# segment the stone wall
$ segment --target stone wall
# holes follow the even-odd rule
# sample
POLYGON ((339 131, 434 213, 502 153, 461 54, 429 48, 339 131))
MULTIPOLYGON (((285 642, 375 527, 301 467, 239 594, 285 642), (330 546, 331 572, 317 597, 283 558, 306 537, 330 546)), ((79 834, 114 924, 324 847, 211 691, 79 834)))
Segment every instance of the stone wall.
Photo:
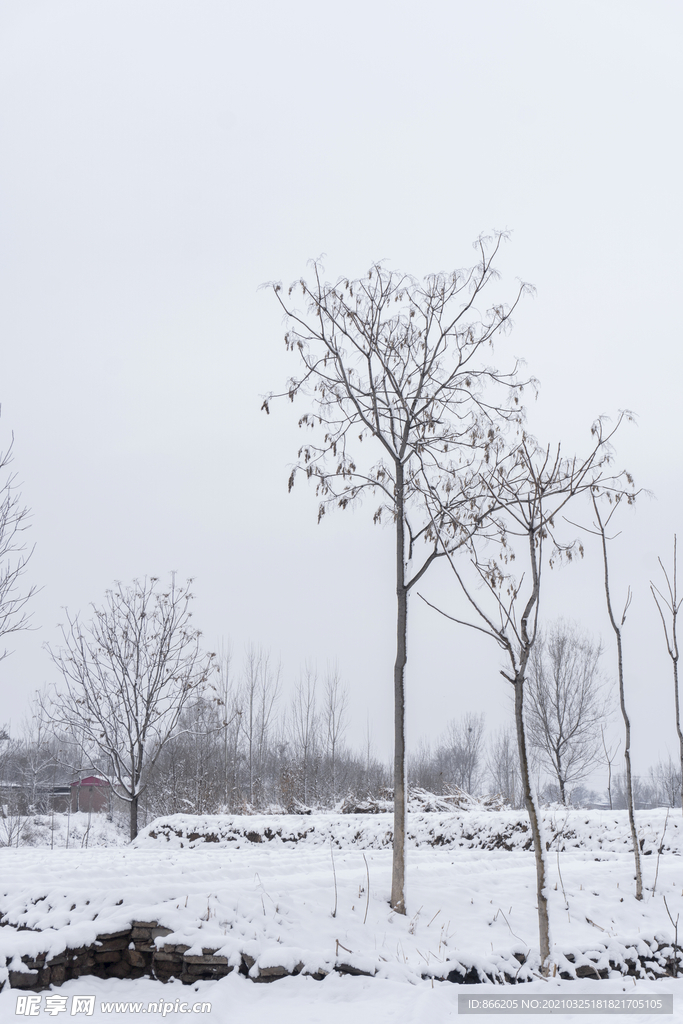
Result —
MULTIPOLYGON (((188 985, 200 980, 220 979, 235 969, 225 956, 218 955, 215 949, 203 948, 201 955, 188 955, 189 945, 157 944, 155 940, 170 934, 170 929, 162 927, 155 921, 134 921, 128 929, 119 932, 99 935, 93 945, 68 949, 48 959, 41 953, 34 959, 22 956, 23 970, 9 970, 8 985, 13 988, 38 991, 84 976, 127 978, 152 977, 164 983, 175 977, 188 985)), ((628 976, 652 978, 679 976, 683 971, 683 950, 655 940, 641 940, 641 948, 626 947, 619 956, 613 946, 602 946, 577 959, 572 953, 558 957, 559 974, 564 979, 583 978, 607 979, 615 972, 628 976)), ((522 968, 532 966, 522 954, 515 954, 504 971, 492 974, 451 961, 421 977, 463 984, 486 982, 513 984, 531 980, 534 974, 522 968)), ((253 971, 255 960, 244 953, 236 970, 256 982, 270 982, 289 974, 298 975, 305 966, 300 962, 291 971, 283 966, 270 966, 253 971)), ((329 969, 341 974, 372 976, 374 972, 364 971, 338 960, 329 969)), ((310 976, 320 981, 327 975, 327 971, 320 971, 310 976)))
POLYGON ((99 935, 93 945, 67 950, 47 960, 44 953, 33 959, 25 956, 21 959, 28 971, 9 971, 9 983, 11 987, 37 991, 86 975, 101 977, 134 978, 145 976, 155 977, 164 982, 173 977, 179 978, 188 985, 196 981, 223 977, 233 970, 225 957, 215 955, 215 950, 204 949, 201 956, 187 956, 188 946, 172 945, 156 946, 155 939, 170 933, 170 929, 160 927, 157 922, 134 921, 131 927, 123 931, 99 935))

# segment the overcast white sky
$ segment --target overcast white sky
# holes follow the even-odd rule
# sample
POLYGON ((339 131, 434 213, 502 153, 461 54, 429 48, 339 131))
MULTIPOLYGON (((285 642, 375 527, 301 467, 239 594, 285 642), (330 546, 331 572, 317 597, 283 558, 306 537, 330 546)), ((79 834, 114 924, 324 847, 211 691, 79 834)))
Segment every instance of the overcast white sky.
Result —
MULTIPOLYGON (((300 439, 290 408, 260 414, 260 394, 281 388, 293 365, 284 350, 280 312, 261 282, 299 277, 309 259, 325 252, 329 276, 360 274, 378 258, 416 275, 470 264, 472 242, 482 230, 510 228, 497 295, 509 298, 519 277, 537 286, 496 355, 501 367, 521 355, 543 387, 528 420, 537 436, 585 450, 592 418, 630 407, 639 419, 618 441, 619 458, 655 496, 623 519, 624 534, 614 546, 615 588, 635 590, 626 637, 627 681, 638 769, 676 749, 670 674, 647 584, 683 524, 680 456, 681 322, 681 63, 683 8, 671 0, 650 4, 625 0, 457 0, 242 3, 211 0, 1 0, 0 5, 1 270, 0 287, 2 440, 15 435, 15 467, 33 515, 30 581, 43 588, 33 603, 35 632, 15 639, 13 656, 0 665, 0 717, 18 723, 33 690, 53 677, 42 643, 55 640, 62 607, 85 610, 115 580, 176 571, 196 577, 196 618, 210 646, 230 640, 238 660, 247 641, 260 642, 281 658, 290 684, 302 663, 337 659, 352 696, 353 738, 360 741, 368 714, 379 753, 390 753, 394 607, 391 531, 371 526, 369 507, 316 522, 316 498, 303 484, 287 495, 287 479, 300 439)), ((449 717, 485 709, 491 728, 504 723, 509 709, 495 649, 414 604, 409 649, 410 740, 437 735, 449 717)), ((612 671, 612 641, 604 611, 597 549, 584 562, 547 578, 546 614, 575 618, 607 643, 604 669, 612 671)), ((434 598, 456 600, 449 579, 438 571, 423 587, 434 598)))

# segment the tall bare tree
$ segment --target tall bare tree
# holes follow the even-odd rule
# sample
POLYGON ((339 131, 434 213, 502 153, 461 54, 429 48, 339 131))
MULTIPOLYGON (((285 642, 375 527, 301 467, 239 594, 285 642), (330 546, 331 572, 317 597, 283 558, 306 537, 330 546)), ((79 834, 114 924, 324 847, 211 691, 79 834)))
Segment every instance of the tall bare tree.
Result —
POLYGON ((681 724, 678 671, 679 651, 677 637, 677 618, 683 599, 679 599, 677 595, 677 538, 674 534, 672 573, 670 577, 660 558, 658 560, 666 582, 666 594, 662 593, 651 581, 650 585, 651 591, 662 622, 667 650, 672 663, 673 673, 676 729, 678 734, 681 778, 681 789, 680 796, 681 806, 683 811, 683 732, 681 724), (665 608, 669 618, 665 617, 664 610, 665 608))
MULTIPOLYGON (((609 621, 616 637, 619 696, 620 708, 624 724, 625 736, 624 748, 626 795, 635 866, 636 892, 636 899, 643 900, 643 890, 640 849, 638 842, 635 818, 634 782, 632 771, 630 750, 631 742, 631 725, 626 706, 625 692, 622 631, 631 602, 632 594, 629 586, 621 616, 615 615, 611 594, 607 545, 608 539, 607 530, 614 514, 620 506, 621 495, 606 495, 610 502, 609 509, 606 515, 601 514, 597 493, 593 493, 592 498, 595 517, 595 523, 592 532, 599 536, 602 549, 604 573, 604 588, 609 621)), ((629 503, 633 500, 633 493, 626 496, 629 503)))
POLYGON ((586 778, 601 759, 600 727, 609 716, 609 707, 598 672, 601 647, 572 625, 560 620, 543 633, 534 647, 529 662, 526 721, 530 740, 537 752, 541 767, 556 777, 562 804, 567 804, 567 787, 586 778))
POLYGON ((505 653, 507 666, 500 674, 513 686, 516 730, 523 798, 529 815, 535 854, 540 953, 546 972, 550 963, 550 936, 546 879, 545 852, 540 816, 531 779, 529 748, 525 718, 525 689, 531 656, 538 638, 542 572, 549 547, 549 565, 559 558, 570 559, 582 549, 578 541, 561 541, 556 530, 557 519, 576 496, 594 491, 619 492, 628 481, 622 475, 608 478, 607 469, 613 457, 610 441, 622 418, 607 435, 600 420, 593 427, 594 445, 585 459, 561 457, 560 449, 542 448, 527 437, 497 465, 495 474, 485 476, 484 485, 491 488, 500 539, 493 554, 483 559, 474 540, 470 543, 472 579, 468 579, 450 554, 449 562, 475 621, 439 611, 454 622, 471 627, 493 639, 505 653), (509 567, 513 561, 524 566, 520 575, 512 575, 509 567), (481 586, 488 597, 479 594, 481 586))
MULTIPOLYGON (((364 279, 325 283, 321 265, 314 262, 312 284, 302 279, 285 292, 279 283, 272 287, 290 325, 285 337, 287 348, 300 358, 301 372, 290 378, 286 395, 292 400, 305 394, 314 408, 300 417, 299 426, 311 431, 314 438, 299 449, 299 462, 290 476, 290 490, 299 470, 315 482, 320 499, 318 521, 333 507, 349 508, 367 492, 380 497, 372 519, 392 521, 395 535, 396 652, 394 668, 394 832, 391 905, 397 913, 405 914, 406 757, 405 742, 405 680, 409 594, 434 560, 444 553, 424 512, 421 494, 425 481, 447 470, 455 481, 482 458, 495 439, 501 419, 518 419, 520 385, 514 372, 503 376, 481 360, 495 339, 511 325, 511 314, 526 288, 520 285, 511 304, 490 304, 483 315, 477 310, 495 273, 494 262, 504 237, 503 233, 477 241, 478 261, 473 268, 429 276, 423 282, 375 264, 364 279), (295 291, 300 290, 306 310, 302 313, 293 305, 295 291)), ((451 551, 463 542, 473 528, 468 496, 455 487, 452 498, 460 513, 448 539, 451 551)), ((272 394, 262 404, 269 412, 272 394)))
POLYGON ((147 783, 147 778, 158 757, 175 732, 183 711, 201 692, 212 670, 214 654, 203 654, 200 644, 201 632, 191 624, 191 581, 180 587, 172 576, 169 585, 161 588, 156 577, 137 580, 127 587, 119 583, 107 593, 103 606, 92 605, 93 617, 87 625, 66 613, 67 621, 62 627, 63 647, 48 650, 62 677, 62 684, 55 687, 49 697, 41 700, 43 715, 59 730, 65 730, 78 739, 83 763, 93 765, 97 757, 108 759, 121 797, 130 805, 130 839, 138 834, 138 805, 147 783))

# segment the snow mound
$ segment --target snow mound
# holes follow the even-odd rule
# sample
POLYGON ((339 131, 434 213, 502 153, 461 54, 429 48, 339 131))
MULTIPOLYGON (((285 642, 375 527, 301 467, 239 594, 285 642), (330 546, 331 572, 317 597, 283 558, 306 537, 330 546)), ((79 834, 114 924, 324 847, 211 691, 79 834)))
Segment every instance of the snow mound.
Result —
MULTIPOLYGON (((174 815, 157 819, 141 832, 132 845, 138 848, 160 843, 171 849, 194 848, 208 845, 241 849, 257 844, 321 846, 377 850, 390 848, 393 839, 392 818, 375 812, 365 814, 323 813, 300 815, 174 815)), ((528 817, 524 811, 478 809, 450 811, 425 811, 409 814, 406 842, 410 848, 443 847, 448 849, 531 850, 532 840, 528 817)), ((622 853, 630 848, 630 828, 626 811, 587 811, 550 808, 543 812, 543 823, 549 849, 561 852, 577 849, 606 853, 622 853)), ((680 855, 683 851, 683 819, 660 809, 638 812, 637 819, 639 842, 644 857, 659 852, 680 855)))

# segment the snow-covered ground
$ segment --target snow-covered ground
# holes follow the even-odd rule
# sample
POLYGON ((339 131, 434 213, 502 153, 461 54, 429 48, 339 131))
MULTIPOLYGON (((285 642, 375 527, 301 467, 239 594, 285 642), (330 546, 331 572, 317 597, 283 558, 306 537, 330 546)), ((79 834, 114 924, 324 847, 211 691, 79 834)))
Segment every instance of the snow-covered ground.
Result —
POLYGON ((126 846, 129 842, 129 832, 128 823, 122 819, 111 820, 103 813, 76 812, 69 815, 61 813, 0 818, 0 850, 4 847, 58 847, 67 848, 126 846))
MULTIPOLYGON (((331 975, 321 983, 305 977, 284 978, 270 985, 256 985, 234 973, 217 982, 199 982, 188 989, 177 981, 163 986, 149 978, 132 981, 90 978, 68 982, 57 991, 68 999, 65 1012, 49 1019, 67 1019, 74 996, 95 995, 93 1016, 76 1016, 75 1020, 112 1024, 132 1019, 149 1020, 148 1006, 162 999, 173 1007, 177 1003, 209 1002, 212 1010, 190 1015, 166 1009, 164 1019, 178 1024, 188 1020, 210 1024, 437 1024, 458 1019, 458 995, 463 993, 462 986, 421 981, 411 985, 391 980, 331 975), (102 1005, 113 1004, 141 1004, 137 1010, 103 1012, 102 1005)), ((627 980, 619 982, 580 982, 536 981, 524 986, 524 997, 575 997, 578 993, 598 997, 619 993, 633 999, 657 998, 663 994, 673 994, 673 1015, 662 1016, 646 1013, 612 1016, 598 1014, 562 1015, 562 1021, 584 1024, 600 1024, 616 1020, 639 1024, 661 1021, 683 1024, 683 979, 652 982, 627 980)), ((0 1021, 16 1020, 17 991, 0 992, 0 1021)), ((468 1016, 460 1020, 504 1021, 521 1022, 530 1019, 541 1021, 558 1018, 486 1015, 482 1017, 468 1016)), ((467 996, 484 998, 492 995, 492 986, 474 985, 465 987, 467 996)), ((40 1016, 46 1021, 45 997, 43 993, 40 1016)), ((162 1017, 164 1010, 158 1009, 155 1016, 162 1017)))
MULTIPOLYGON (((9 848, 0 850, 0 970, 23 954, 56 953, 93 942, 97 935, 119 931, 135 920, 157 921, 171 932, 156 943, 186 945, 190 954, 211 948, 238 965, 243 953, 254 959, 253 975, 264 967, 304 965, 304 972, 332 972, 322 982, 301 975, 258 986, 234 973, 221 981, 165 986, 149 980, 125 981, 83 978, 59 988, 60 995, 97 994, 97 1000, 169 1002, 196 998, 212 1002, 211 1020, 301 1022, 318 1020, 397 1021, 446 1020, 457 1014, 457 994, 502 991, 498 986, 459 986, 432 980, 458 965, 493 971, 509 968, 514 953, 533 955, 538 946, 533 855, 526 849, 525 816, 517 812, 476 811, 412 816, 408 869, 408 916, 396 916, 388 906, 392 855, 386 841, 392 820, 385 815, 176 818, 153 824, 131 847, 9 848), (340 962, 375 974, 375 978, 338 976, 331 969, 340 962)), ((598 968, 635 950, 647 953, 647 940, 672 941, 679 913, 683 932, 683 824, 679 814, 654 811, 639 814, 646 893, 641 904, 634 899, 633 862, 625 813, 549 811, 546 816, 551 922, 555 956, 562 969, 570 970, 597 958, 598 968)), ((683 1021, 683 980, 640 981, 614 976, 607 981, 539 979, 505 992, 674 992, 674 1019, 683 1021)), ((13 1012, 19 992, 0 992, 0 1012, 13 1012)))
MULTIPOLYGON (((158 848, 73 850, 7 850, 2 853, 1 905, 5 927, 0 929, 0 964, 16 955, 55 954, 93 942, 98 935, 118 932, 136 920, 157 922, 172 932, 158 943, 189 945, 190 956, 210 947, 238 966, 243 953, 255 958, 258 967, 304 965, 305 972, 328 971, 339 961, 395 979, 416 980, 422 973, 441 973, 453 962, 496 970, 516 952, 528 954, 538 948, 533 856, 526 852, 415 849, 408 858, 408 915, 404 918, 389 910, 391 851, 337 849, 333 862, 331 849, 270 844, 242 849, 163 850, 158 848)), ((657 857, 645 859, 646 899, 638 904, 633 895, 631 855, 580 850, 561 853, 559 860, 549 857, 550 905, 557 952, 572 953, 580 964, 582 952, 607 944, 620 949, 661 933, 674 934, 663 897, 674 919, 683 911, 683 861, 675 855, 661 856, 656 891, 652 893, 657 857)))

